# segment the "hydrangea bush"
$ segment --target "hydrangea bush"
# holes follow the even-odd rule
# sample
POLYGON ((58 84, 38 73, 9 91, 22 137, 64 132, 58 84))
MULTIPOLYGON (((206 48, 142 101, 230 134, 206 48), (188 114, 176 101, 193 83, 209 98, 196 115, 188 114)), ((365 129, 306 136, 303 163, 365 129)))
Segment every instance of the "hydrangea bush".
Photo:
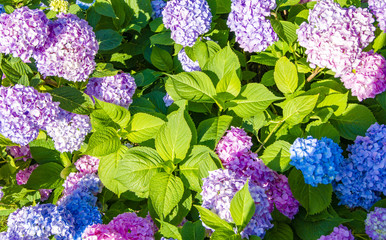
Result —
POLYGON ((0 239, 141 240, 246 240, 330 240, 376 240, 385 239, 386 178, 386 5, 384 0, 152 0, 130 1, 59 0, 1 1, 0 10, 0 239))

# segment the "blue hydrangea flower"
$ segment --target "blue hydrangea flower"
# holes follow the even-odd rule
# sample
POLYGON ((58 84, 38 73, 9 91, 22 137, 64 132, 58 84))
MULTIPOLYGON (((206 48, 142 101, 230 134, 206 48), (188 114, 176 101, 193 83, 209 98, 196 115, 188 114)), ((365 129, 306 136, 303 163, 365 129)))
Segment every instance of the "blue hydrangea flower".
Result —
POLYGON ((157 18, 162 17, 162 12, 165 6, 166 6, 166 2, 163 0, 154 0, 151 2, 152 10, 153 8, 152 17, 153 19, 157 18))
POLYGON ((93 0, 91 3, 87 3, 80 0, 76 0, 76 3, 81 9, 86 10, 92 6, 95 2, 97 0, 93 0))
POLYGON ((290 164, 301 170, 304 176, 305 183, 309 184, 315 187, 319 184, 329 184, 334 180, 338 172, 339 167, 344 158, 343 159, 342 150, 338 144, 334 143, 331 139, 324 137, 320 140, 314 138, 309 135, 306 139, 298 138, 295 140, 290 149, 291 159, 290 164))
POLYGON ((0 5, 0 14, 5 13, 5 10, 3 5, 1 3, 0 5))
POLYGON ((374 240, 382 240, 386 239, 386 208, 380 208, 376 207, 373 211, 368 214, 366 219, 365 222, 365 226, 366 232, 371 239, 374 240))
POLYGON ((340 171, 336 178, 336 182, 334 185, 334 189, 336 194, 340 200, 340 204, 349 206, 350 207, 361 207, 368 209, 376 202, 381 199, 382 192, 385 196, 386 194, 386 126, 376 123, 368 128, 365 137, 359 136, 357 137, 353 145, 350 145, 347 149, 350 153, 348 159, 342 162, 340 171))
POLYGON ((178 54, 178 59, 180 62, 183 70, 187 72, 197 71, 201 71, 201 69, 199 65, 198 61, 193 62, 186 53, 184 49, 182 49, 178 54))

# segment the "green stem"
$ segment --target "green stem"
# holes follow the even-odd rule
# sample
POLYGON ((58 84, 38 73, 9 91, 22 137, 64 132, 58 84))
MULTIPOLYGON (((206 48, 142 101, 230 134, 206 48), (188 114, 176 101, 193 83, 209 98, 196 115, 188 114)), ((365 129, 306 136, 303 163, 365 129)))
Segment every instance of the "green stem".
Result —
POLYGON ((264 147, 264 146, 275 132, 281 125, 285 120, 282 120, 278 122, 274 128, 263 142, 261 146, 254 152, 257 153, 264 147))

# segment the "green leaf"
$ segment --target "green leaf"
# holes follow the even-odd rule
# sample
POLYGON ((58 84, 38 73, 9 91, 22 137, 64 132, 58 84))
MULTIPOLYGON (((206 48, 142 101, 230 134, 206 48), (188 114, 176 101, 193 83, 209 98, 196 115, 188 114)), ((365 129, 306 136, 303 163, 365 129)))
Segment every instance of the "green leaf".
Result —
POLYGON ((167 51, 156 46, 155 45, 152 49, 150 58, 153 65, 160 70, 166 72, 170 72, 173 68, 173 61, 171 55, 167 51))
POLYGON ((277 61, 279 60, 279 58, 275 56, 271 53, 265 52, 261 52, 263 53, 259 53, 256 55, 252 55, 250 61, 248 62, 253 62, 258 63, 264 65, 271 66, 275 66, 277 61))
POLYGON ((202 225, 202 223, 201 221, 197 221, 193 223, 189 221, 184 224, 182 229, 181 231, 182 239, 185 240, 203 240, 205 236, 205 229, 202 225))
POLYGON ((193 205, 196 207, 200 214, 201 220, 209 227, 215 230, 216 231, 220 231, 222 230, 227 232, 231 234, 234 234, 234 231, 232 225, 227 222, 219 217, 218 215, 207 209, 198 205, 193 205))
POLYGON ((1 61, 0 68, 4 75, 11 80, 11 81, 16 82, 21 78, 21 74, 12 66, 10 64, 5 58, 2 58, 1 61))
POLYGON ((332 139, 335 143, 339 143, 340 141, 340 135, 339 133, 333 125, 329 123, 323 123, 320 121, 316 121, 309 123, 306 128, 306 130, 307 136, 311 136, 315 138, 321 139, 322 137, 326 137, 332 139))
MULTIPOLYGON (((291 45, 292 44, 297 40, 297 35, 296 31, 298 27, 294 24, 288 21, 280 21, 281 25, 283 26, 283 30, 287 40, 287 43, 291 45)), ((287 3, 292 1, 292 3, 295 1, 300 1, 298 0, 289 0, 287 3)))
POLYGON ((241 190, 238 191, 234 196, 231 201, 230 208, 231 215, 234 221, 238 227, 238 232, 240 232, 244 229, 251 219, 254 214, 256 209, 254 200, 253 199, 249 191, 249 182, 247 179, 247 181, 241 190))
POLYGON ((78 114, 88 114, 92 111, 93 107, 93 102, 90 97, 86 94, 72 87, 67 86, 63 86, 65 87, 56 88, 52 90, 51 94, 53 98, 53 101, 58 102, 60 103, 59 107, 67 111, 72 112, 78 114))
POLYGON ((94 97, 96 104, 96 110, 93 111, 91 115, 91 121, 93 128, 98 129, 104 128, 110 126, 117 126, 117 128, 125 128, 128 124, 130 120, 130 112, 125 108, 121 106, 114 104, 101 101, 94 97))
POLYGON ((233 118, 233 117, 227 115, 223 115, 221 116, 208 119, 205 120, 200 123, 197 129, 198 135, 198 139, 200 144, 205 145, 212 149, 214 149, 221 138, 229 127, 233 118))
POLYGON ((212 233, 210 240, 240 240, 242 239, 240 235, 233 233, 235 232, 231 233, 230 231, 222 229, 219 229, 212 233))
POLYGON ((115 177, 115 179, 128 189, 136 193, 143 193, 145 197, 147 197, 149 190, 150 181, 152 177, 163 169, 163 161, 155 150, 151 148, 145 147, 134 147, 127 150, 118 164, 118 171, 115 177))
POLYGON ((156 212, 162 219, 171 212, 173 208, 177 205, 182 198, 184 191, 184 186, 180 178, 170 174, 163 172, 155 174, 151 179, 150 184, 150 193, 149 195, 152 202, 153 207, 156 212))
POLYGON ((111 29, 104 29, 96 32, 96 39, 98 40, 99 46, 99 50, 107 51, 110 50, 114 49, 120 45, 123 39, 123 37, 117 32, 111 29))
POLYGON ((300 96, 290 100, 286 104, 283 109, 283 116, 287 123, 292 124, 290 125, 295 125, 302 122, 305 117, 314 110, 319 95, 311 95, 307 96, 300 96))
POLYGON ((169 223, 162 221, 158 221, 161 223, 161 227, 159 231, 165 238, 171 238, 179 240, 183 240, 182 239, 181 233, 180 233, 178 228, 175 226, 169 223))
POLYGON ((168 116, 168 122, 161 127, 155 139, 155 146, 157 151, 160 155, 164 161, 171 160, 175 163, 182 161, 185 157, 189 149, 192 138, 192 132, 188 124, 185 119, 184 115, 184 111, 185 110, 181 109, 173 113, 168 116))
POLYGON ((29 79, 27 75, 25 74, 24 73, 18 81, 18 84, 26 86, 27 86, 31 85, 29 83, 29 79))
POLYGON ((9 146, 17 146, 19 145, 12 142, 12 141, 5 137, 1 134, 0 135, 0 147, 9 146))
POLYGON ((274 70, 270 70, 265 73, 264 74, 261 81, 262 84, 268 87, 275 85, 274 76, 274 70))
POLYGON ((105 127, 107 128, 97 130, 96 132, 91 135, 85 154, 97 157, 104 156, 112 153, 117 151, 120 147, 121 142, 116 130, 114 128, 110 127, 105 127))
POLYGON ((275 171, 282 172, 284 172, 290 168, 292 166, 288 163, 292 160, 290 158, 290 154, 289 150, 291 146, 291 144, 287 142, 282 140, 278 140, 266 148, 261 158, 265 164, 266 165, 270 168, 275 171))
POLYGON ((290 226, 287 224, 283 222, 274 222, 274 224, 273 228, 269 229, 264 237, 265 240, 293 240, 293 232, 290 226))
POLYGON ((366 106, 358 104, 349 104, 347 108, 341 115, 337 116, 331 116, 331 122, 334 126, 339 132, 341 136, 345 138, 350 140, 354 140, 359 135, 364 136, 367 130, 372 124, 376 122, 376 120, 373 114, 366 106))
POLYGON ((386 46, 386 33, 382 31, 379 36, 376 37, 374 41, 373 48, 375 52, 376 52, 385 46, 386 46))
POLYGON ((113 64, 109 63, 97 63, 96 69, 95 70, 90 77, 99 78, 110 76, 114 76, 120 71, 115 69, 114 68, 113 64))
POLYGON ((174 43, 173 39, 171 37, 171 33, 170 31, 166 31, 154 35, 150 37, 151 44, 154 45, 158 44, 161 45, 173 45, 174 43))
POLYGON ((380 105, 381 105, 384 110, 386 110, 386 91, 381 94, 378 94, 376 97, 376 99, 380 105))
POLYGON ((335 93, 329 94, 326 96, 324 98, 321 102, 317 104, 317 108, 330 107, 334 110, 334 115, 337 116, 341 115, 345 110, 347 106, 348 92, 347 92, 343 94, 341 93, 335 93))
POLYGON ((58 152, 55 148, 53 140, 49 139, 45 140, 46 139, 38 139, 29 143, 30 151, 33 159, 39 163, 39 164, 43 164, 51 162, 61 163, 60 152, 58 152))
POLYGON ((285 57, 282 57, 276 62, 274 74, 274 79, 276 84, 280 91, 286 94, 290 93, 294 93, 298 86, 298 81, 299 81, 296 67, 289 59, 285 57))
POLYGON ((189 100, 196 102, 203 102, 212 103, 214 102, 213 97, 216 93, 214 86, 211 80, 205 73, 201 72, 185 72, 175 75, 169 75, 170 78, 167 81, 171 82, 176 92, 181 98, 189 100))
POLYGON ((279 39, 285 42, 288 42, 288 40, 285 34, 283 26, 279 20, 274 19, 270 19, 271 25, 277 35, 278 35, 279 39))
POLYGON ((190 58, 196 59, 199 63, 200 68, 204 68, 208 61, 213 58, 216 53, 221 50, 221 47, 216 43, 212 41, 197 41, 193 47, 192 52, 191 50, 190 52, 188 47, 184 48, 190 58))
POLYGON ((330 205, 332 197, 332 184, 320 184, 316 187, 312 187, 312 186, 304 182, 304 178, 301 171, 297 170, 298 169, 293 168, 290 173, 288 179, 291 190, 294 196, 307 211, 307 213, 311 215, 319 213, 325 209, 330 205))
POLYGON ((63 167, 62 166, 58 164, 53 162, 51 162, 44 164, 40 165, 34 170, 30 176, 26 185, 24 185, 28 188, 29 188, 37 190, 42 189, 53 189, 62 185, 64 180, 60 177, 60 174, 63 169, 63 167))
POLYGON ((131 142, 136 143, 140 143, 146 141, 155 137, 159 131, 159 130, 165 123, 165 121, 160 118, 157 117, 146 113, 138 113, 133 116, 131 121, 127 129, 128 133, 127 137, 131 142))
POLYGON ((236 72, 232 71, 227 73, 221 78, 216 87, 217 96, 218 95, 222 94, 222 97, 226 99, 223 100, 229 100, 234 98, 238 96, 240 92, 241 88, 241 82, 236 72))
POLYGON ((113 18, 116 18, 116 16, 110 0, 96 0, 96 1, 94 5, 96 12, 101 15, 113 18))
POLYGON ((229 109, 235 112, 238 116, 243 117, 249 117, 257 114, 264 111, 271 103, 278 100, 282 98, 276 96, 263 85, 258 83, 250 83, 242 87, 240 95, 236 98, 230 101, 227 105, 229 109))

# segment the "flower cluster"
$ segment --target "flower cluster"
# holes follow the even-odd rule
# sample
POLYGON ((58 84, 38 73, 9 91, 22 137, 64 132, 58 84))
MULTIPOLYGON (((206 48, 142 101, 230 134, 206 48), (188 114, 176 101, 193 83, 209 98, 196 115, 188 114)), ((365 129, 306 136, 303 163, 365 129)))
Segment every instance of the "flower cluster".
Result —
POLYGON ((174 101, 168 93, 166 93, 166 94, 163 98, 163 100, 165 104, 166 107, 168 107, 174 103, 174 101))
POLYGON ((85 174, 90 173, 97 173, 99 165, 99 161, 100 161, 98 158, 87 155, 85 155, 81 157, 74 163, 78 171, 85 174))
POLYGON ((162 17, 162 12, 165 6, 166 6, 166 2, 163 0, 154 0, 151 2, 152 10, 153 10, 152 15, 151 15, 153 19, 157 18, 162 17))
MULTIPOLYGON (((235 173, 227 169, 219 169, 214 171, 210 171, 208 177, 203 179, 203 184, 201 193, 203 202, 202 207, 206 208, 219 215, 220 218, 229 222, 233 221, 230 210, 231 201, 235 194, 243 187, 246 182, 246 178, 239 176, 235 173)), ((253 199, 256 204, 256 210, 251 220, 241 234, 243 238, 252 235, 256 235, 260 237, 264 236, 266 230, 271 228, 273 226, 270 222, 272 218, 268 209, 269 203, 263 188, 253 184, 251 180, 249 184, 249 190, 253 199)))
POLYGON ((93 96, 103 101, 116 104, 123 107, 128 108, 132 101, 132 96, 134 95, 136 88, 135 80, 130 74, 126 73, 121 73, 114 76, 105 77, 101 78, 91 78, 88 82, 86 91, 85 91, 88 95, 93 96))
POLYGON ((66 0, 52 0, 50 3, 50 10, 61 13, 67 13, 69 8, 69 2, 66 0))
POLYGON ((61 109, 58 115, 54 121, 50 125, 46 126, 47 133, 54 141, 56 149, 61 152, 71 152, 79 150, 86 136, 92 129, 89 116, 85 115, 80 115, 73 113, 61 109))
POLYGON ((22 147, 16 146, 7 147, 7 149, 11 155, 16 159, 14 160, 21 160, 25 161, 28 159, 32 157, 31 154, 30 149, 28 145, 24 146, 20 146, 22 147))
POLYGON ((198 37, 203 34, 209 31, 211 23, 212 17, 209 6, 206 0, 172 0, 168 1, 162 13, 163 17, 163 22, 165 27, 171 30, 171 37, 176 43, 181 45, 185 47, 188 46, 193 46, 198 37))
POLYGON ((70 81, 78 82, 81 81, 86 81, 89 76, 94 70, 96 65, 94 59, 94 58, 98 51, 99 46, 92 28, 85 20, 79 19, 76 15, 59 13, 57 16, 58 19, 49 23, 49 35, 44 37, 48 39, 46 43, 39 51, 35 58, 38 70, 44 77, 49 76, 55 76, 62 77, 70 81))
POLYGON ((270 11, 276 7, 276 3, 275 0, 232 0, 231 11, 228 18, 227 24, 231 31, 235 32, 236 40, 245 51, 252 52, 261 52, 278 40, 277 34, 274 31, 269 20, 265 18, 270 15, 270 11))
POLYGON ((52 102, 52 98, 50 94, 46 93, 40 93, 32 87, 27 87, 17 84, 13 87, 6 87, 0 86, 0 133, 14 142, 24 146, 33 140, 38 136, 39 129, 44 128, 50 124, 58 113, 59 109, 57 103, 52 102))
POLYGON ((90 2, 85 2, 80 0, 76 0, 76 3, 81 9, 86 10, 92 6, 92 4, 93 6, 96 0, 94 0, 90 2))
POLYGON ((334 143, 331 139, 324 137, 319 140, 309 136, 305 139, 297 138, 290 148, 291 160, 290 164, 302 171, 305 183, 315 187, 319 184, 327 184, 332 183, 338 173, 341 162, 343 162, 344 158, 342 154, 343 151, 338 144, 334 143))
POLYGON ((216 150, 224 166, 236 174, 245 178, 250 178, 252 183, 265 189, 265 192, 269 201, 269 210, 271 213, 274 209, 274 205, 284 215, 292 219, 299 209, 299 202, 294 197, 290 189, 287 177, 277 173, 268 168, 256 154, 250 151, 252 144, 251 138, 247 135, 245 131, 239 128, 231 127, 231 130, 227 131, 227 133, 219 142, 216 148, 216 150))
POLYGON ((308 19, 309 23, 303 22, 297 31, 299 44, 306 48, 307 59, 313 67, 317 66, 330 68, 336 73, 336 77, 340 76, 352 70, 352 65, 360 55, 363 48, 373 41, 375 27, 372 25, 374 21, 370 12, 366 9, 351 7, 347 9, 340 8, 340 5, 332 0, 320 0, 310 12, 308 19))
POLYGON ((178 54, 178 60, 180 61, 182 68, 185 72, 200 71, 201 71, 201 69, 199 65, 198 61, 193 62, 193 60, 191 60, 187 54, 186 55, 185 49, 181 49, 179 53, 178 54))
POLYGON ((370 212, 367 216, 366 220, 365 221, 365 226, 366 232, 369 237, 374 240, 379 240, 386 239, 386 208, 381 208, 375 207, 374 211, 370 212))
POLYGON ((351 232, 348 228, 342 225, 339 226, 334 228, 332 233, 329 235, 325 236, 321 236, 318 240, 338 240, 336 239, 343 240, 354 240, 354 237, 351 232))
POLYGON ((369 210, 373 204, 380 199, 381 193, 386 194, 386 125, 380 125, 376 123, 368 128, 365 137, 359 136, 357 137, 353 145, 348 146, 347 150, 350 151, 348 159, 342 162, 339 173, 336 178, 337 182, 334 187, 335 192, 340 200, 340 204, 346 205, 350 207, 362 207, 369 210))
POLYGON ((121 239, 146 240, 150 240, 154 239, 154 235, 153 224, 149 219, 145 218, 138 217, 135 213, 124 213, 119 215, 112 220, 106 225, 100 224, 96 224, 88 227, 84 232, 81 238, 85 240, 102 239, 121 239))
POLYGON ((383 31, 386 31, 386 2, 382 0, 368 0, 368 5, 372 12, 373 12, 377 19, 379 28, 383 31))
POLYGON ((72 172, 67 177, 64 183, 63 184, 64 189, 62 193, 63 197, 58 201, 63 201, 67 196, 72 194, 75 190, 80 189, 80 190, 94 194, 100 193, 102 189, 102 185, 101 181, 97 175, 96 174, 88 173, 85 174, 80 172, 76 173, 72 172))
MULTIPOLYGON (((23 170, 20 170, 16 175, 16 180, 18 185, 23 185, 27 183, 29 178, 32 173, 38 166, 38 164, 34 164, 23 170)), ((52 189, 39 189, 39 192, 41 196, 41 201, 44 201, 48 199, 52 191, 52 189)))
POLYGON ((0 14, 0 53, 11 54, 15 57, 20 57, 25 62, 29 62, 29 60, 46 42, 49 31, 48 23, 49 21, 43 11, 36 9, 32 10, 27 7, 17 8, 12 14, 0 14))
POLYGON ((374 98, 377 94, 381 93, 386 90, 386 62, 385 58, 381 55, 377 53, 372 52, 363 52, 358 59, 357 63, 353 65, 353 71, 345 74, 340 78, 346 88, 351 89, 353 96, 357 96, 360 101, 367 98, 374 98))

